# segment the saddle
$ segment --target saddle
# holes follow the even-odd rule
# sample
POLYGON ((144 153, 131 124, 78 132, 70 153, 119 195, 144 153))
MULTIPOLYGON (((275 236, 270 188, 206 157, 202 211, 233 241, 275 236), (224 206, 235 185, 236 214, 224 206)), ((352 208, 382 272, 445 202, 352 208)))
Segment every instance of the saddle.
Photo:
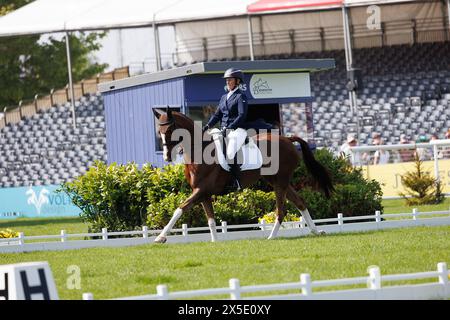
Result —
POLYGON ((243 157, 240 169, 242 171, 259 169, 262 165, 263 161, 262 153, 252 138, 247 136, 246 130, 239 128, 231 132, 226 138, 226 153, 223 152, 223 145, 222 143, 223 139, 221 131, 215 128, 209 131, 213 138, 219 163, 225 171, 231 171, 224 154, 226 154, 228 159, 233 159, 237 152, 241 150, 243 157))

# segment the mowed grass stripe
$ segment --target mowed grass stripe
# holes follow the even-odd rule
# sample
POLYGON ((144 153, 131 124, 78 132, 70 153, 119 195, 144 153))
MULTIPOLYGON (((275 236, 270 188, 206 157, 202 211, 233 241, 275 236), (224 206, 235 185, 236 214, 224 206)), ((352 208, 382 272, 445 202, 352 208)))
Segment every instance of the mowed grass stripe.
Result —
POLYGON ((437 262, 445 262, 450 265, 450 226, 418 227, 360 233, 334 234, 320 237, 308 236, 299 238, 279 239, 274 241, 256 240, 229 241, 225 242, 158 245, 153 244, 133 247, 117 248, 99 248, 51 252, 38 252, 14 254, 0 254, 0 263, 5 264, 32 261, 48 261, 52 269, 61 299, 80 299, 83 292, 92 292, 95 298, 100 299, 149 294, 155 293, 157 284, 167 284, 170 291, 191 290, 209 288, 227 287, 229 278, 239 278, 242 286, 273 283, 292 282, 299 281, 300 273, 310 273, 313 280, 335 279, 367 275, 367 267, 371 265, 379 265, 383 274, 419 272, 435 270, 437 262), (67 272, 67 268, 72 265, 78 265, 81 271, 81 290, 68 290, 66 283, 70 276, 67 272))

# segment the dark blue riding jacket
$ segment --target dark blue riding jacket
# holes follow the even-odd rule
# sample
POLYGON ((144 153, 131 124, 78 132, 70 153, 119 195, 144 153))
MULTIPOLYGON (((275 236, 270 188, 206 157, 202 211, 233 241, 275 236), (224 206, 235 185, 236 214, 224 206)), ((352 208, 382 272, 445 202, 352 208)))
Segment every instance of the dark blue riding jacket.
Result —
POLYGON ((243 128, 246 121, 248 109, 247 98, 245 94, 238 88, 230 97, 227 101, 227 94, 224 94, 221 98, 219 104, 215 113, 208 122, 208 126, 212 127, 219 121, 221 121, 221 128, 234 129, 239 128, 243 128))

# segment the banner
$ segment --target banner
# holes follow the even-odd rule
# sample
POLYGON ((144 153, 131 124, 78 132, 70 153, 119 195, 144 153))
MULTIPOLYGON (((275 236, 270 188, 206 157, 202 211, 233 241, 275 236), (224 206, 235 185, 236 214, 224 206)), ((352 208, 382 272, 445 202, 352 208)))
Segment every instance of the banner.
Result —
POLYGON ((311 97, 309 73, 284 73, 280 74, 253 74, 249 83, 249 90, 253 98, 258 99, 283 98, 298 97, 311 97))
POLYGON ((56 192, 60 185, 50 185, 48 186, 22 187, 14 188, 4 188, 0 189, 0 219, 8 219, 26 217, 58 217, 77 216, 80 214, 81 210, 72 203, 70 199, 64 192, 56 192))
MULTIPOLYGON (((416 170, 414 162, 406 162, 404 163, 398 163, 379 165, 371 165, 362 167, 365 178, 369 179, 373 179, 380 182, 383 193, 383 197, 399 197, 399 193, 407 193, 401 181, 401 176, 408 172, 416 170)), ((439 160, 439 174, 442 185, 443 193, 450 193, 450 160, 439 160)), ((434 169, 434 161, 423 161, 423 169, 431 174, 431 176, 435 178, 434 169)))

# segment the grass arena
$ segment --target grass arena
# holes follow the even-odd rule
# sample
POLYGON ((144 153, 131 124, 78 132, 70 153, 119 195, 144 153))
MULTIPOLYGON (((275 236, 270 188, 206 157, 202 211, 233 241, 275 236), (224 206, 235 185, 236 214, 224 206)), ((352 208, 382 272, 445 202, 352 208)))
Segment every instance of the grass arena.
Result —
MULTIPOLYGON (((0 85, 0 300, 178 300, 278 300, 382 300, 386 299, 449 300, 450 289, 450 0, 415 1, 331 0, 229 0, 225 2, 206 0, 181 0, 156 3, 141 0, 115 1, 108 7, 96 2, 8 0, 0 6, 0 47, 7 47, 7 68, 0 68, 0 77, 12 85, 0 85), (151 33, 151 58, 145 50, 136 30, 151 33), (111 65, 94 54, 106 45, 111 65), (111 50, 112 41, 120 46, 111 50)), ((270 313, 267 305, 245 311, 270 313)), ((202 316, 212 316, 210 309, 201 309, 202 316)), ((178 314, 192 313, 187 304, 178 314)))

